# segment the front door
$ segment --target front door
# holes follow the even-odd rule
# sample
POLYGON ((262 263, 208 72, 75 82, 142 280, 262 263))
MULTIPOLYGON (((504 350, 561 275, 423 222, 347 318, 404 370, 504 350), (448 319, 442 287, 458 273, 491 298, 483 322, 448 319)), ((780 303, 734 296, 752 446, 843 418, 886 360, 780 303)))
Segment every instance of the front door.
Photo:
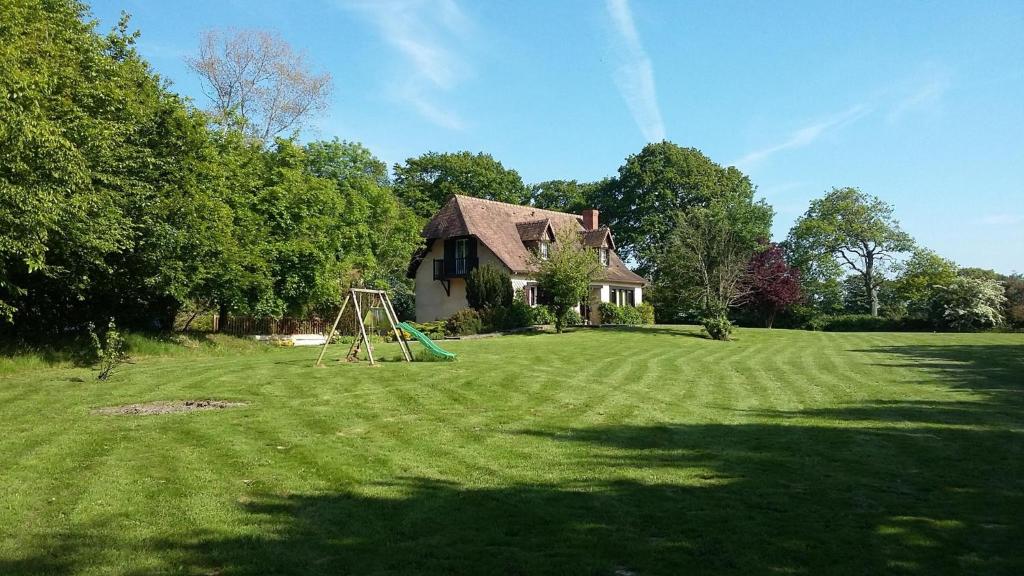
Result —
POLYGON ((589 302, 581 302, 580 307, 580 311, 584 324, 587 325, 591 324, 591 307, 589 302))

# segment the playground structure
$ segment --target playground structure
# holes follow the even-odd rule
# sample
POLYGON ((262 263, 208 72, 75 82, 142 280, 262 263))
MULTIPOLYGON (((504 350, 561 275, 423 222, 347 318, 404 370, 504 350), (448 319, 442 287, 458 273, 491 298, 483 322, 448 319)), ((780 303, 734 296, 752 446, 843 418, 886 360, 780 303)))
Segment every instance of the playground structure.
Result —
POLYGON ((431 353, 438 357, 449 359, 455 359, 456 355, 441 348, 429 338, 407 323, 399 321, 387 292, 382 290, 351 288, 346 296, 326 338, 315 365, 322 366, 323 359, 347 307, 351 302, 355 315, 356 335, 344 360, 356 363, 360 351, 365 346, 367 358, 371 365, 375 365, 372 344, 367 333, 366 322, 368 318, 377 319, 377 310, 383 313, 402 351, 405 362, 412 362, 414 358, 405 337, 406 332, 418 341, 431 353))

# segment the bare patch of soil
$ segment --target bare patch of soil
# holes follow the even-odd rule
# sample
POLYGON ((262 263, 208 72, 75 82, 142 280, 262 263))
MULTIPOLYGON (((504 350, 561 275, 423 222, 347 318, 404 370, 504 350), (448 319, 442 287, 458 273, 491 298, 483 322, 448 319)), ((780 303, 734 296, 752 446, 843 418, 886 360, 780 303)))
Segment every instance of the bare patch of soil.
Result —
POLYGON ((99 408, 92 411, 93 414, 110 415, 122 414, 133 415, 150 415, 185 412, 223 409, 244 406, 245 402, 230 402, 214 400, 187 400, 185 401, 154 402, 99 408))

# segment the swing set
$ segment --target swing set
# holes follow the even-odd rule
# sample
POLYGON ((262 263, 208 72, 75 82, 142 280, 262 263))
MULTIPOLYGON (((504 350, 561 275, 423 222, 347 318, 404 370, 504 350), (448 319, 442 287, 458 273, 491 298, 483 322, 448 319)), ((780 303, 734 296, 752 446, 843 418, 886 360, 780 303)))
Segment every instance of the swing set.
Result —
POLYGON ((355 338, 346 355, 345 360, 349 362, 357 362, 359 353, 364 345, 370 365, 375 365, 372 345, 368 337, 366 325, 367 319, 372 319, 375 326, 379 316, 378 312, 382 312, 395 336, 400 346, 405 362, 413 362, 413 357, 407 341, 406 341, 399 321, 389 297, 386 291, 360 288, 351 288, 345 298, 332 326, 317 360, 315 366, 322 366, 322 362, 332 338, 335 334, 338 326, 347 307, 351 302, 355 316, 355 323, 358 330, 355 338))

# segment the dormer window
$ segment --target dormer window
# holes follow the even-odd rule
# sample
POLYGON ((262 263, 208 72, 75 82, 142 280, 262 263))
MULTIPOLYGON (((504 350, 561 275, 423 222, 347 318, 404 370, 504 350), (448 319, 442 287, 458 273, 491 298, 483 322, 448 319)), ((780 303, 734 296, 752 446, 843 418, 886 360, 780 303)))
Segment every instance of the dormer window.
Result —
POLYGON ((601 247, 597 250, 599 251, 599 256, 600 262, 603 266, 608 267, 610 262, 609 251, 608 247, 601 247))
POLYGON ((547 260, 549 257, 549 243, 545 241, 541 241, 539 245, 539 255, 542 260, 547 260))

